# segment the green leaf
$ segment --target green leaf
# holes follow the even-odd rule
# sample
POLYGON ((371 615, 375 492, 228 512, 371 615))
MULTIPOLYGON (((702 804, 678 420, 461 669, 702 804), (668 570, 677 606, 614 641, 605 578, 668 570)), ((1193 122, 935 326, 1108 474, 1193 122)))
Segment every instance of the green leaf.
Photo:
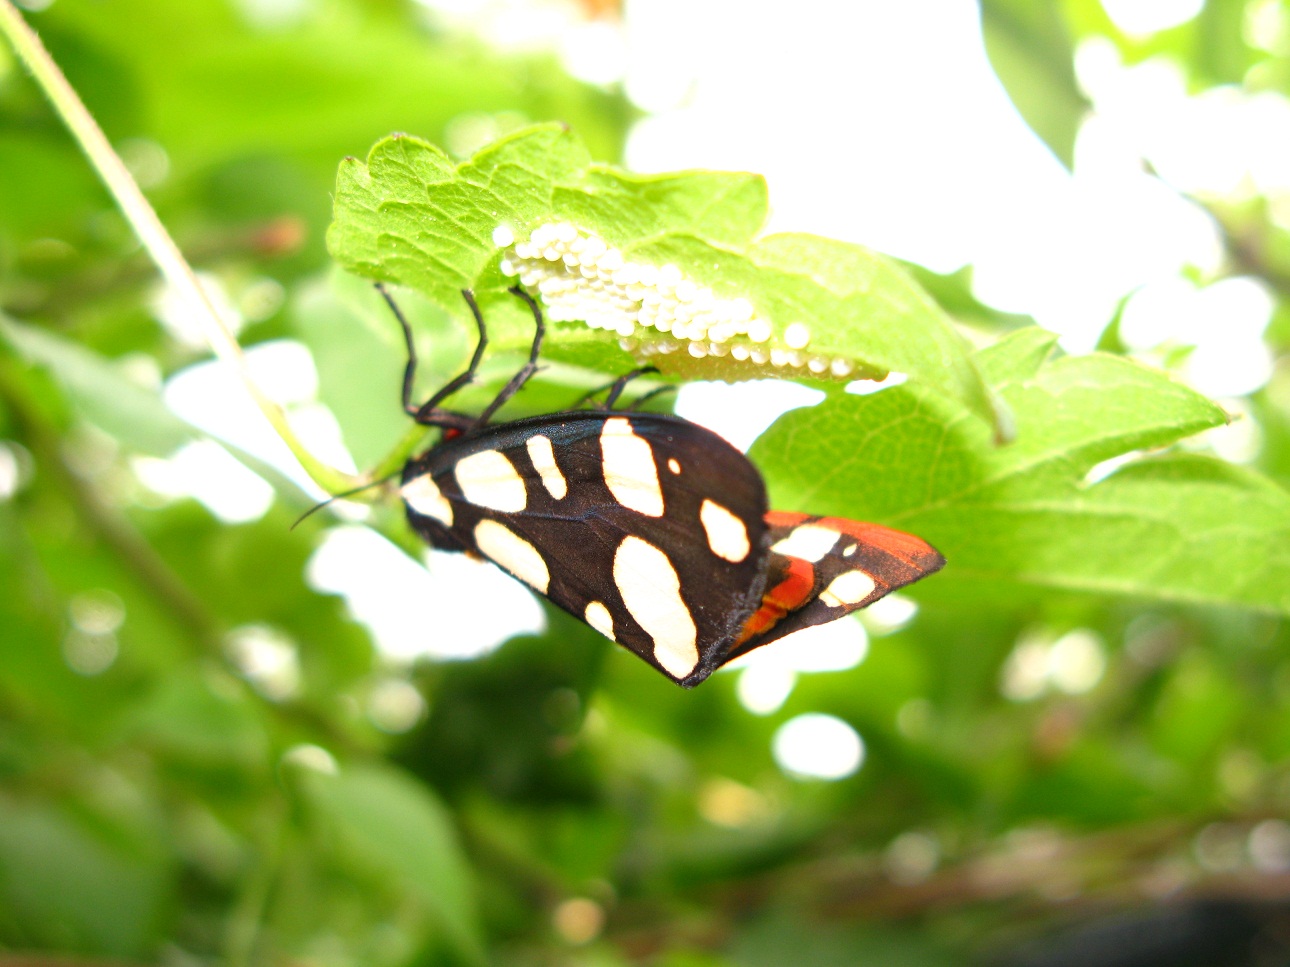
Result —
POLYGON ((449 813, 429 789, 387 764, 347 764, 337 777, 310 776, 306 788, 313 804, 332 824, 360 866, 395 875, 435 917, 460 954, 473 963, 484 963, 482 933, 469 868, 459 846, 449 813))
POLYGON ((477 286, 487 263, 496 255, 491 233, 500 224, 522 225, 539 222, 551 209, 552 179, 586 166, 590 161, 568 130, 550 124, 504 140, 485 149, 458 169, 441 149, 415 138, 396 135, 376 143, 365 163, 351 158, 343 162, 338 173, 334 221, 328 233, 328 249, 347 269, 358 274, 412 286, 452 312, 462 312, 460 289, 477 286))
POLYGON ((547 346, 552 359, 621 369, 625 363, 619 345, 676 377, 733 379, 770 375, 833 381, 901 372, 1000 427, 1003 422, 965 343, 936 304, 900 269, 861 247, 807 235, 757 236, 768 214, 765 182, 754 174, 702 171, 639 177, 591 163, 580 141, 564 126, 545 125, 517 132, 455 167, 442 150, 412 137, 394 136, 377 143, 364 163, 350 158, 340 167, 329 247, 337 261, 354 274, 414 287, 471 329, 460 289, 477 289, 495 348, 521 349, 532 336, 520 302, 500 292, 517 276, 538 291, 554 321, 587 322, 590 328, 561 328, 547 346), (587 265, 562 259, 552 245, 602 246, 587 265), (682 321, 648 315, 655 303, 682 321), (609 352, 588 354, 591 341, 609 352), (626 269, 610 277, 615 260, 626 269), (592 284, 593 268, 606 276, 592 284), (569 237, 548 240, 557 229, 569 237))
POLYGON ((159 395, 132 382, 112 362, 89 349, 46 330, 21 324, 0 315, 0 335, 28 362, 48 368, 58 379, 75 402, 81 416, 137 452, 167 457, 182 444, 196 438, 195 432, 167 408, 159 395))
POLYGON ((768 190, 762 176, 735 172, 697 171, 641 177, 606 166, 594 166, 588 170, 579 190, 557 186, 554 193, 554 209, 559 216, 596 231, 638 238, 670 232, 688 232, 718 245, 746 246, 760 230, 769 214, 768 190))
POLYGON ((1086 477, 1102 460, 1161 447, 1226 420, 1221 408, 1156 371, 1107 354, 1056 358, 1040 365, 1053 341, 1051 335, 1031 327, 978 354, 979 366, 1017 419, 1016 442, 994 448, 984 428, 960 408, 907 384, 868 396, 835 396, 817 407, 787 413, 754 446, 752 454, 766 474, 775 506, 875 520, 920 534, 937 545, 949 561, 943 581, 955 575, 1192 602, 1229 603, 1290 613, 1290 494, 1254 472, 1198 455, 1144 456, 1096 483, 1086 477))
POLYGON ((150 957, 169 928, 169 898, 176 887, 169 857, 155 839, 103 815, 91 816, 48 805, 22 803, 0 798, 0 925, 15 931, 22 945, 143 960, 150 957))
MULTIPOLYGON (((848 341, 867 346, 884 370, 916 374, 921 372, 929 384, 948 388, 950 395, 965 401, 977 412, 998 413, 998 401, 991 397, 970 356, 965 356, 961 339, 949 324, 914 325, 911 320, 943 318, 940 308, 900 267, 860 246, 800 233, 780 233, 761 240, 751 253, 760 270, 800 274, 804 265, 810 268, 811 279, 839 298, 826 311, 832 313, 832 329, 848 341)), ((800 316, 807 310, 793 307, 800 316)))
MULTIPOLYGON (((173 413, 160 394, 135 383, 112 360, 62 336, 40 328, 21 324, 0 315, 0 335, 30 363, 47 368, 64 388, 80 416, 134 452, 167 458, 184 443, 208 438, 206 434, 173 413)), ((221 439, 219 443, 249 469, 271 484, 276 491, 304 504, 308 499, 298 484, 273 465, 221 439)))
POLYGON ((1211 655, 1195 650, 1181 655, 1173 666, 1151 711, 1149 733, 1153 746, 1162 753, 1181 762, 1206 762, 1230 736, 1233 727, 1247 711, 1250 703, 1240 687, 1211 655))
POLYGON ((140 698, 124 727, 125 733, 168 759, 225 779, 232 771, 253 773, 268 769, 269 751, 263 727, 252 706, 220 693, 207 682, 194 675, 172 673, 148 695, 140 698))
POLYGON ((1091 106, 1078 87, 1073 66, 1073 42, 1064 20, 1061 5, 1053 0, 984 0, 981 7, 983 35, 987 52, 995 71, 1017 109, 1030 127, 1068 168, 1072 165, 1075 140, 1080 125, 1091 106))

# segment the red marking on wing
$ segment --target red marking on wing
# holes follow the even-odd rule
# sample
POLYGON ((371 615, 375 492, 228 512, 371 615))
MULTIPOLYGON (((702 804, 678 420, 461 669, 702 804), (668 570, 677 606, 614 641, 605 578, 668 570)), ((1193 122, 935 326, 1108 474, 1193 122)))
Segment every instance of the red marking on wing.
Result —
POLYGON ((914 535, 875 524, 834 517, 823 517, 816 523, 855 538, 864 544, 873 546, 921 570, 927 570, 933 561, 941 561, 941 556, 931 545, 914 535))
POLYGON ((791 527, 810 519, 811 515, 795 512, 776 511, 772 510, 764 514, 764 519, 768 527, 791 527))
POLYGON ((816 563, 772 550, 768 557, 768 589, 755 613, 747 620, 737 641, 731 645, 725 661, 733 660, 751 650, 808 627, 831 622, 940 569, 945 563, 943 556, 929 544, 916 536, 875 524, 836 517, 823 517, 795 512, 768 511, 764 518, 775 542, 790 537, 797 528, 810 525, 842 536, 816 563), (860 601, 830 603, 819 598, 820 592, 840 576, 859 570, 874 581, 874 590, 860 601))
POLYGON ((754 636, 764 634, 787 614, 798 609, 814 596, 815 570, 811 563, 803 559, 787 557, 783 559, 788 563, 781 579, 764 593, 761 606, 747 621, 736 644, 742 644, 754 636))

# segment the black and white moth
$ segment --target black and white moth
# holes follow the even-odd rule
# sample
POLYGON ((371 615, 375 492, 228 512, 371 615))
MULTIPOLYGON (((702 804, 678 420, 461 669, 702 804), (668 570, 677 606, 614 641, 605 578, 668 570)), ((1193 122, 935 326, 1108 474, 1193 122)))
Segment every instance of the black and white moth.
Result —
POLYGON ((945 559, 922 539, 873 524, 769 510, 761 473, 743 454, 713 432, 676 416, 613 407, 628 381, 646 370, 630 372, 610 386, 603 405, 491 424, 490 417, 520 390, 535 371, 545 331, 541 308, 524 289, 511 289, 531 310, 536 328, 528 361, 477 417, 446 409, 442 402, 473 379, 488 341, 485 323, 472 292, 462 291, 478 326, 478 342, 469 367, 418 406, 410 401, 417 363, 410 327, 387 291, 378 286, 403 328, 409 354, 402 387, 402 406, 418 423, 444 429, 440 441, 404 466, 400 490, 411 526, 434 547, 484 557, 685 687, 693 687, 731 659, 797 630, 837 619, 941 568, 945 559))

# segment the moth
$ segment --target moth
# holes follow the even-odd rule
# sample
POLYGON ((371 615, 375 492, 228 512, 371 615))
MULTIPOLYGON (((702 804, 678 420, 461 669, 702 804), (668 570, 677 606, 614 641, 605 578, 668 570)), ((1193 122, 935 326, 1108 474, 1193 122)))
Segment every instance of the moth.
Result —
POLYGON ((478 340, 469 366, 419 406, 411 401, 417 362, 410 326, 386 289, 378 287, 403 329, 408 355, 402 386, 402 407, 417 423, 444 430, 439 441, 403 467, 400 491, 411 527, 436 549, 482 556, 594 629, 628 649, 684 688, 696 686, 724 663, 800 629, 836 620, 942 568, 945 558, 920 538, 873 524, 832 517, 769 510, 762 475, 746 456, 711 430, 672 415, 614 407, 629 381, 652 368, 632 371, 611 384, 601 405, 496 423, 489 420, 534 375, 546 329, 539 304, 519 286, 509 290, 530 309, 536 326, 528 360, 477 417, 447 409, 443 402, 473 380, 488 342, 485 321, 471 290, 462 291, 478 328, 478 340))

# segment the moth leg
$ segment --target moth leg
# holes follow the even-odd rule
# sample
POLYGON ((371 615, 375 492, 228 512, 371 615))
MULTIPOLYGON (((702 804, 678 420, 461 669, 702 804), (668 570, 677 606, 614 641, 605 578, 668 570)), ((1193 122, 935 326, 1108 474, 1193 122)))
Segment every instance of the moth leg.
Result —
POLYGON ((384 284, 377 282, 375 286, 393 312, 403 331, 408 358, 404 373, 401 399, 404 410, 418 422, 430 425, 443 425, 447 422, 455 425, 461 421, 457 418, 445 421, 444 417, 456 415, 435 413, 437 406, 447 397, 469 383, 473 379, 487 345, 487 338, 485 324, 472 292, 468 289, 462 290, 462 294, 471 310, 476 322, 479 336, 477 345, 468 368, 440 389, 422 405, 413 404, 411 398, 418 361, 410 325, 384 284))
MULTIPOLYGON (((613 383, 606 387, 609 391, 602 406, 603 409, 612 410, 629 381, 648 373, 659 373, 658 367, 646 366, 626 373, 613 383)), ((665 393, 674 392, 679 388, 675 385, 669 384, 648 391, 640 396, 623 409, 630 411, 635 411, 644 403, 665 393)))
POLYGON ((640 396, 624 409, 631 411, 635 411, 643 404, 654 398, 666 393, 675 392, 680 388, 677 385, 669 384, 654 389, 640 396))
POLYGON ((602 385, 591 390, 576 401, 572 408, 580 408, 590 402, 594 397, 603 392, 609 391, 609 395, 603 403, 597 405, 597 409, 611 409, 613 405, 629 381, 647 373, 658 373, 657 367, 651 366, 645 366, 629 372, 610 383, 602 385))
POLYGON ((462 289, 462 295, 470 309, 476 323, 478 332, 478 341, 468 368, 434 393, 431 398, 419 407, 414 415, 418 422, 425 422, 433 425, 439 421, 433 419, 436 408, 446 398, 473 381, 487 344, 486 325, 471 289, 462 289))
POLYGON ((650 373, 656 373, 660 371, 654 366, 644 366, 620 376, 617 380, 608 387, 608 392, 603 404, 604 409, 611 410, 630 381, 642 375, 650 373))
MULTIPOLYGON (((489 405, 484 409, 475 422, 476 427, 484 427, 492 415, 518 392, 537 370, 537 361, 545 332, 545 326, 541 309, 533 298, 524 290, 517 285, 508 290, 524 301, 532 312, 535 323, 535 332, 528 361, 508 382, 489 405)), ((482 328, 482 318, 480 324, 482 328)))
POLYGON ((377 281, 373 286, 386 302, 401 327, 405 341, 407 357, 402 384, 402 393, 401 400, 403 408, 409 415, 415 416, 419 408, 411 403, 411 397, 418 361, 413 337, 410 326, 401 310, 383 283, 377 281))

